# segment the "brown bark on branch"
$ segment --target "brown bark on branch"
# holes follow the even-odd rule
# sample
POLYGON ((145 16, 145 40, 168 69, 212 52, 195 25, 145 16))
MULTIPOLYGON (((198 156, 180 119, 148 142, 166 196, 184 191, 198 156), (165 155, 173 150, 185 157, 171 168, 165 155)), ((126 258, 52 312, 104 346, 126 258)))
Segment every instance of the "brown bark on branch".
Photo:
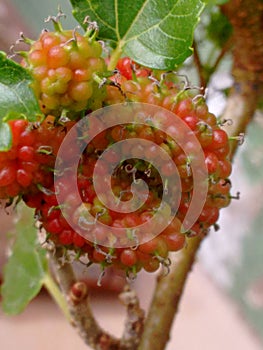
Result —
POLYGON ((72 325, 77 328, 79 334, 86 344, 94 349, 103 350, 116 350, 120 349, 120 341, 110 335, 100 328, 96 321, 90 308, 88 288, 84 289, 82 284, 76 280, 71 264, 62 262, 65 252, 60 248, 56 248, 55 252, 49 254, 49 259, 52 265, 56 277, 62 292, 67 301, 72 319, 72 325))
POLYGON ((233 44, 234 42, 233 51, 233 75, 236 80, 245 80, 249 83, 258 82, 263 82, 263 37, 262 33, 263 29, 263 2, 260 0, 233 0, 222 6, 222 10, 229 19, 233 27, 233 44))
POLYGON ((178 306, 183 292, 187 276, 190 271, 195 259, 195 255, 201 241, 201 237, 197 237, 189 239, 187 246, 181 251, 177 253, 175 259, 172 264, 170 272, 165 277, 159 276, 148 315, 145 325, 145 330, 142 337, 138 350, 144 350, 148 349, 155 350, 163 350, 169 339, 169 335, 175 314, 178 310, 178 306))
POLYGON ((127 310, 127 318, 125 324, 124 331, 122 336, 121 343, 125 346, 130 350, 137 349, 144 327, 144 311, 140 307, 138 296, 136 295, 135 291, 130 289, 129 285, 126 285, 125 290, 121 293, 119 297, 122 303, 126 306, 127 310))
MULTIPOLYGON (((234 84, 230 92, 227 105, 223 117, 232 120, 232 124, 225 127, 230 136, 236 136, 245 131, 248 124, 253 116, 258 104, 259 100, 263 98, 263 34, 263 2, 259 0, 233 0, 222 7, 222 10, 229 19, 233 27, 233 57, 233 66, 232 73, 234 80, 234 84)), ((232 142, 232 155, 237 147, 237 142, 232 142)))
POLYGON ((108 333, 101 328, 97 322, 90 307, 89 298, 89 293, 87 285, 83 282, 77 281, 73 270, 71 264, 66 261, 65 252, 62 248, 57 247, 55 252, 49 252, 49 259, 52 265, 53 270, 61 290, 67 302, 71 316, 72 324, 77 330, 84 342, 92 348, 98 350, 136 350, 143 330, 144 318, 144 313, 139 304, 139 301, 134 291, 132 291, 127 285, 120 297, 121 300, 127 309, 127 317, 123 335, 121 339, 118 339, 108 333))

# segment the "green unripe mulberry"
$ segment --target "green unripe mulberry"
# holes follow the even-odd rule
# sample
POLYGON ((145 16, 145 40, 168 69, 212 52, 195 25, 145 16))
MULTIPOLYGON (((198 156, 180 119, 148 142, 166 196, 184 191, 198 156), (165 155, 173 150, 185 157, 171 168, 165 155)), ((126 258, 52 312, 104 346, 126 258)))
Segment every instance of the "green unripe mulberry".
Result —
POLYGON ((42 110, 45 115, 51 114, 59 116, 64 109, 74 114, 85 110, 94 110, 101 107, 101 102, 104 95, 104 88, 99 86, 98 82, 94 78, 102 75, 106 70, 105 61, 101 58, 102 48, 99 42, 93 37, 89 37, 80 34, 74 30, 57 30, 53 32, 43 32, 40 36, 38 40, 33 43, 27 56, 22 63, 24 67, 29 69, 34 79, 33 88, 38 99, 42 110))

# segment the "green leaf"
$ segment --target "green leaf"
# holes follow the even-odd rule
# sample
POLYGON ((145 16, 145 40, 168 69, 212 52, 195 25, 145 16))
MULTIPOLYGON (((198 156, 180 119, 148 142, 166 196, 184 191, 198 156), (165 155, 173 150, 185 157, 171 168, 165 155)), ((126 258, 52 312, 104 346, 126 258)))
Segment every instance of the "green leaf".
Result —
POLYGON ((38 102, 30 85, 32 82, 32 77, 24 68, 15 62, 7 58, 5 53, 0 51, 0 120, 6 121, 10 119, 17 119, 25 116, 30 121, 35 121, 41 113, 38 102))
POLYGON ((85 29, 83 22, 86 16, 89 16, 92 21, 96 21, 100 27, 99 36, 101 40, 109 41, 113 47, 117 48, 117 52, 121 52, 130 57, 137 62, 145 66, 155 69, 174 69, 176 65, 181 64, 192 52, 191 47, 193 39, 193 33, 204 5, 200 0, 136 0, 132 1, 114 0, 71 0, 74 16, 85 29))
POLYGON ((0 121, 0 152, 8 151, 11 148, 12 144, 12 135, 10 127, 8 123, 1 123, 0 121))
POLYGON ((47 269, 47 261, 45 255, 45 251, 37 244, 36 229, 33 222, 33 210, 27 208, 23 206, 19 214, 19 219, 16 226, 16 240, 13 246, 12 253, 4 268, 4 282, 1 289, 2 297, 2 307, 4 312, 10 315, 22 312, 27 305, 39 292, 43 284, 47 269))

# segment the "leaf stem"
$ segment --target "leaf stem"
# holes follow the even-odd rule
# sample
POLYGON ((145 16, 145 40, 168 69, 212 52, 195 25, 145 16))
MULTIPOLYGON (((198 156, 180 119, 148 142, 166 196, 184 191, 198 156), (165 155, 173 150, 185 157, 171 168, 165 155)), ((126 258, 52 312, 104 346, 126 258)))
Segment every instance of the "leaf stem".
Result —
POLYGON ((198 74, 200 82, 201 87, 205 89, 207 85, 207 78, 205 72, 205 70, 202 64, 198 49, 197 44, 194 40, 193 44, 194 54, 193 56, 195 64, 198 74))
MULTIPOLYGON (((193 45, 194 53, 193 55, 194 61, 197 71, 198 74, 201 87, 206 88, 210 81, 211 75, 215 72, 222 60, 229 51, 233 43, 233 39, 231 38, 227 40, 227 41, 221 49, 213 64, 213 65, 209 63, 209 61, 213 61, 212 59, 208 60, 205 67, 202 63, 197 43, 194 40, 193 45)), ((214 53, 214 50, 211 52, 214 53)))
POLYGON ((110 61, 108 65, 108 70, 114 70, 116 67, 118 61, 121 56, 122 52, 122 44, 120 41, 118 45, 114 50, 111 55, 110 61))
POLYGON ((231 47, 233 44, 233 39, 231 36, 225 43, 221 49, 221 50, 215 61, 215 62, 212 68, 212 72, 213 74, 218 67, 222 60, 229 51, 231 47))
POLYGON ((63 294, 62 293, 50 273, 47 273, 44 278, 43 280, 43 284, 44 286, 57 304, 60 308, 67 320, 71 323, 71 319, 72 320, 68 306, 63 294))

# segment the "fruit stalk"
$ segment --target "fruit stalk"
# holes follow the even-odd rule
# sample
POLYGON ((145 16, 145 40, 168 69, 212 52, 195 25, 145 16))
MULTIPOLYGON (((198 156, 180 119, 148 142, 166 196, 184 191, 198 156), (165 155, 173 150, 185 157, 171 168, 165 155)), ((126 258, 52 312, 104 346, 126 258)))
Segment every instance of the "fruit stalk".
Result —
POLYGON ((112 53, 111 56, 110 61, 108 65, 108 70, 111 71, 109 70, 114 70, 120 57, 121 57, 122 51, 121 44, 119 44, 112 53))

